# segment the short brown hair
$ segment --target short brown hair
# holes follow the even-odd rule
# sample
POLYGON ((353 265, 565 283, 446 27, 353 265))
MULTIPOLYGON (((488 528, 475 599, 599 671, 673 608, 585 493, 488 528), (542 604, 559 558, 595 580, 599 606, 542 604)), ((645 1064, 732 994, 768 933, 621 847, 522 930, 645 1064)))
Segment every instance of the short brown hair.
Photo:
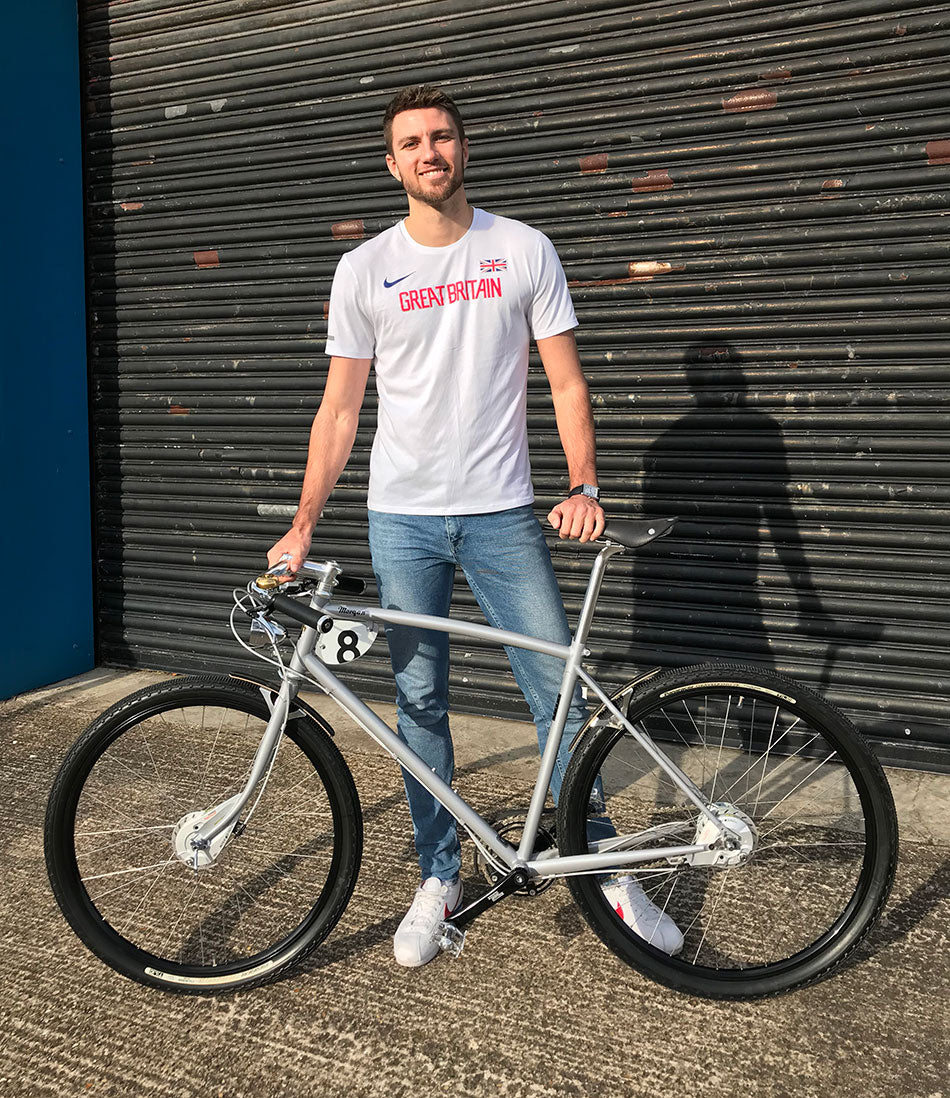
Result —
POLYGON ((446 93, 431 85, 415 85, 401 89, 389 102, 383 121, 383 132, 388 154, 393 155, 392 132, 393 120, 397 114, 411 110, 434 108, 441 109, 450 115, 456 126, 460 141, 465 139, 465 128, 460 112, 456 104, 446 93))

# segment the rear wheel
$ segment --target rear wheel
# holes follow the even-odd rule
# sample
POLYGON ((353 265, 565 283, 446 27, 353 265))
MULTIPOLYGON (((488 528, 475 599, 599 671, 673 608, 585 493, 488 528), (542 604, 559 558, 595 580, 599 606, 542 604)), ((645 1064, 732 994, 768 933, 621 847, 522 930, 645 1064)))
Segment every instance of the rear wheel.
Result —
POLYGON ((362 818, 353 779, 322 721, 299 708, 292 711, 264 789, 258 786, 220 850, 196 862, 184 839, 197 818, 243 790, 270 714, 263 690, 243 681, 208 676, 174 680, 140 691, 111 708, 83 733, 63 763, 50 796, 46 825, 47 866, 54 894, 72 928, 94 953, 126 976, 170 991, 204 993, 230 990, 273 980, 315 948, 338 921, 355 885, 362 848, 362 818))
MULTIPOLYGON (((635 877, 653 903, 677 923, 685 941, 678 955, 669 956, 629 929, 603 896, 603 876, 587 875, 567 879, 583 915, 603 941, 627 963, 668 986, 703 996, 744 998, 773 994, 817 980, 842 963, 864 936, 883 907, 893 879, 897 853, 897 824, 892 798, 880 766, 849 720, 814 693, 780 676, 739 665, 713 664, 668 673, 617 694, 614 703, 633 725, 658 745, 734 828, 736 850, 724 851, 718 865, 697 857, 657 858, 624 871, 635 877)), ((561 854, 587 853, 588 819, 602 819, 589 833, 602 834, 605 814, 627 850, 692 845, 713 838, 707 819, 606 707, 595 714, 569 766, 560 800, 558 830, 561 854)))

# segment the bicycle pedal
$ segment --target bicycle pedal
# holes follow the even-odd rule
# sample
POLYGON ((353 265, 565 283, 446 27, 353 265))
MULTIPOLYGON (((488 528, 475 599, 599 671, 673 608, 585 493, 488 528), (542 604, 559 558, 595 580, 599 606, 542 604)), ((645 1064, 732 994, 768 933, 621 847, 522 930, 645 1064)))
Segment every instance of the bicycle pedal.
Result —
POLYGON ((444 921, 440 926, 440 935, 438 941, 439 948, 457 959, 461 954, 464 944, 466 932, 444 921))

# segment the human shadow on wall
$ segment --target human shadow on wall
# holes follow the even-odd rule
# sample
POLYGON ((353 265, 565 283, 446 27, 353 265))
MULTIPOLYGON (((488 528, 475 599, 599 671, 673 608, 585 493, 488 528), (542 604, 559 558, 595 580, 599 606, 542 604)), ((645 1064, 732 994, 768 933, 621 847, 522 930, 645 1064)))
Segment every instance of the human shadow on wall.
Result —
MULTIPOLYGON (((692 344, 685 356, 685 374, 696 405, 654 441, 644 456, 643 512, 647 517, 680 516, 671 538, 676 540, 679 589, 661 616, 674 619, 666 634, 675 664, 694 662, 711 657, 737 659, 780 670, 803 659, 819 672, 808 676, 820 691, 831 683, 839 650, 848 635, 854 636, 853 624, 832 619, 816 589, 790 497, 786 447, 779 423, 752 403, 739 352, 730 344, 710 340, 692 344)), ((662 553, 642 556, 635 564, 636 617, 647 639, 659 623, 642 591, 656 590, 659 598, 671 598, 663 583, 663 573, 670 575, 671 558, 662 553)), ((864 622, 860 639, 872 640, 864 622)))

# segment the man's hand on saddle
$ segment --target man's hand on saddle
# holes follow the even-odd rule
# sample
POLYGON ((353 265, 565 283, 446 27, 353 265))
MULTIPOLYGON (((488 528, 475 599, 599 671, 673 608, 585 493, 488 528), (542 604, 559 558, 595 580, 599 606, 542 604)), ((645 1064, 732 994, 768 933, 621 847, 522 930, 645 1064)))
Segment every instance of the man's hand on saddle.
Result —
POLYGON ((311 545, 312 536, 299 529, 291 528, 267 553, 268 566, 272 568, 282 563, 288 567, 288 575, 280 577, 282 582, 289 581, 300 568, 308 553, 311 545))
POLYGON ((599 538, 605 527, 605 518, 603 509, 597 501, 588 496, 578 494, 567 498, 555 506, 547 516, 547 520, 554 529, 558 531, 560 538, 585 542, 599 538))

